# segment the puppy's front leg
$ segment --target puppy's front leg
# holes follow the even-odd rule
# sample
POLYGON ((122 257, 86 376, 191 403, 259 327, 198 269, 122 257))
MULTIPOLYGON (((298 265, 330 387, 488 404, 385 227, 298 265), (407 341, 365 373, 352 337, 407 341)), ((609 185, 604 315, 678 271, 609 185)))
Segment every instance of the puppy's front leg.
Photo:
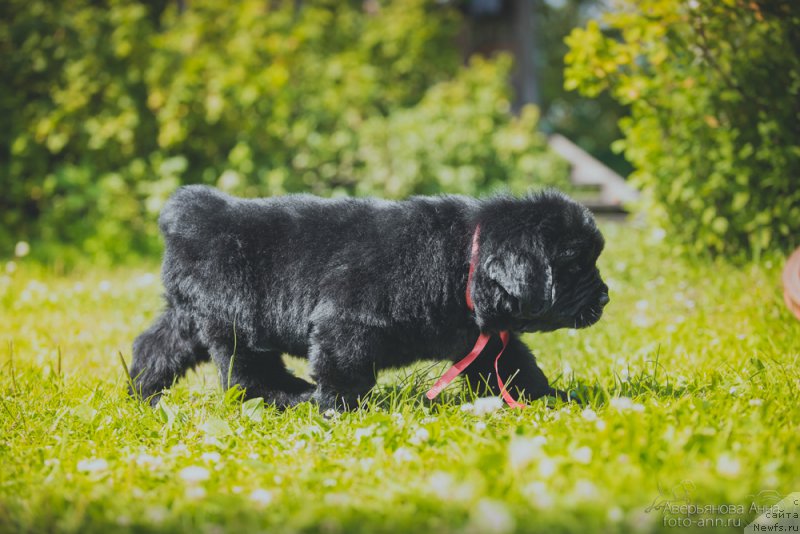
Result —
MULTIPOLYGON (((550 386, 547 378, 537 364, 535 357, 524 343, 516 335, 511 333, 508 345, 500 358, 498 366, 501 378, 510 394, 517 400, 530 401, 546 396, 555 396, 565 400, 569 399, 564 392, 555 389, 550 386)), ((499 395, 500 391, 497 382, 494 364, 496 356, 501 348, 501 343, 495 335, 480 355, 466 371, 466 377, 471 389, 479 395, 499 395)))
POLYGON ((311 399, 318 404, 321 410, 333 409, 338 410, 355 410, 358 406, 359 398, 366 394, 376 384, 376 361, 374 357, 378 352, 377 338, 361 325, 330 323, 316 324, 312 334, 309 357, 313 378, 318 385, 311 399))

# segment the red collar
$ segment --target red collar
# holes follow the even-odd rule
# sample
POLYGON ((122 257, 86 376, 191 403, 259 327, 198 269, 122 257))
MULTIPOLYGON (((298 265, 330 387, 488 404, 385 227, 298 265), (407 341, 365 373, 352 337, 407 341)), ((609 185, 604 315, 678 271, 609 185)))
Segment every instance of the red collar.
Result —
MULTIPOLYGON (((481 353, 491 338, 491 334, 481 332, 472 350, 462 359, 449 368, 426 394, 428 399, 432 400, 474 361, 481 353)), ((469 311, 474 312, 474 304, 472 298, 471 291, 474 273, 478 259, 479 251, 480 225, 477 225, 472 237, 471 252, 466 291, 466 304, 469 311)), ((523 408, 527 406, 515 400, 508 392, 499 374, 499 359, 508 345, 509 337, 509 332, 505 330, 498 333, 502 343, 502 348, 495 358, 495 368, 496 378, 502 397, 510 407, 523 408)))

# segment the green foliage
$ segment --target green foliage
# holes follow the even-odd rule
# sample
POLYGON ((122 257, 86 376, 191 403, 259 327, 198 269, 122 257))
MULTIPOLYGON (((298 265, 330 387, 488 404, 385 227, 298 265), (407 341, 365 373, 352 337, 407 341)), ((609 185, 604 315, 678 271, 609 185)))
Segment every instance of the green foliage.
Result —
POLYGON ((480 193, 502 186, 517 190, 545 184, 566 185, 566 168, 544 149, 544 142, 535 131, 537 116, 533 109, 514 119, 508 104, 508 60, 479 61, 463 69, 454 42, 460 19, 456 9, 427 0, 369 2, 321 0, 307 2, 248 0, 232 3, 196 0, 182 13, 171 3, 75 0, 58 2, 11 0, 4 5, 0 28, 0 74, 7 82, 0 89, 0 108, 8 126, 0 132, 0 250, 9 250, 18 239, 34 241, 33 251, 44 257, 81 254, 109 260, 157 250, 156 215, 170 192, 183 183, 207 183, 243 195, 272 195, 306 190, 318 194, 370 194, 399 197, 414 193, 457 192, 480 193))
POLYGON ((688 3, 666 0, 624 1, 620 10, 604 15, 605 33, 597 22, 590 22, 585 29, 577 29, 570 35, 566 86, 592 96, 608 90, 616 100, 631 107, 631 116, 620 123, 626 138, 617 145, 637 169, 632 178, 646 191, 646 211, 683 241, 688 249, 719 253, 756 255, 768 248, 784 250, 798 243, 800 228, 800 4, 786 0, 740 1, 696 0, 688 3))
POLYGON ((415 193, 434 193, 442 191, 475 195, 488 189, 506 188, 516 192, 530 190, 534 178, 537 186, 564 186, 568 169, 566 162, 547 151, 544 136, 535 133, 539 110, 532 106, 524 107, 519 116, 509 119, 510 105, 507 83, 510 62, 506 56, 494 62, 474 59, 468 69, 462 69, 454 80, 433 86, 417 106, 397 111, 387 117, 374 117, 365 124, 356 156, 362 165, 356 187, 359 193, 368 193, 384 189, 389 196, 400 197, 415 193))

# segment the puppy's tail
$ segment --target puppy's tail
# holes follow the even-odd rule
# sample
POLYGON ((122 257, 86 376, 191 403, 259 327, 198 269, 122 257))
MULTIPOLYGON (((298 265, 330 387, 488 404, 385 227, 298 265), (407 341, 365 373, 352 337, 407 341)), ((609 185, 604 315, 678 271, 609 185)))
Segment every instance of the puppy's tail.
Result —
POLYGON ((146 330, 135 339, 133 346, 133 359, 130 371, 132 380, 128 392, 133 396, 149 400, 153 406, 157 403, 163 389, 170 387, 175 381, 199 363, 209 359, 209 354, 199 341, 195 325, 190 315, 169 305, 163 314, 146 330))
POLYGON ((159 227, 163 235, 167 238, 178 235, 194 236, 202 235, 204 230, 214 227, 228 206, 230 197, 212 187, 201 185, 189 185, 177 189, 168 200, 162 210, 159 217, 159 227))

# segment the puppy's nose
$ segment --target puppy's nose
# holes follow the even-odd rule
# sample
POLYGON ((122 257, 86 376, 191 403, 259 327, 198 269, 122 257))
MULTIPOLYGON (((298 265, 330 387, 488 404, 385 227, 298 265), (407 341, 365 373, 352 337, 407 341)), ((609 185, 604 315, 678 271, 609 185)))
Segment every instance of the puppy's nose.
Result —
POLYGON ((610 300, 608 293, 605 292, 601 294, 599 298, 599 302, 601 306, 605 306, 610 300))

